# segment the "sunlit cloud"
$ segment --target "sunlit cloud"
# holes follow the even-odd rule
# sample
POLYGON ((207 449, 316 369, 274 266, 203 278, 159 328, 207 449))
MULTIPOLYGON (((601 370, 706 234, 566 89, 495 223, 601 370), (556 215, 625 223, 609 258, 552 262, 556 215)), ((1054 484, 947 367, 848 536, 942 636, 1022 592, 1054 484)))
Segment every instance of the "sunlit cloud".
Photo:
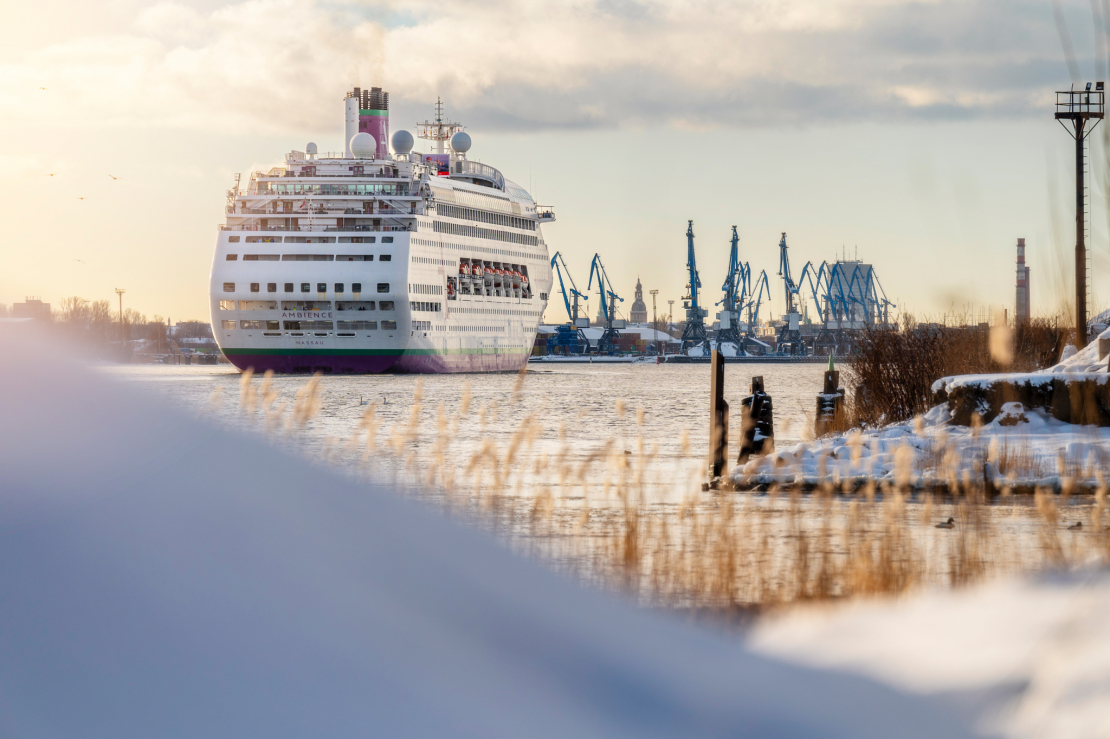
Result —
POLYGON ((80 109, 90 126, 157 126, 215 131, 312 131, 333 123, 339 97, 349 85, 382 85, 391 91, 395 104, 443 97, 470 122, 490 129, 591 128, 668 124, 687 129, 763 126, 825 121, 1017 117, 1038 112, 1064 69, 1048 5, 1037 2, 713 2, 635 2, 628 0, 489 2, 326 2, 322 0, 252 0, 218 7, 167 1, 144 5, 113 35, 75 35, 0 64, 0 112, 9 117, 43 114, 41 106, 27 106, 42 84, 48 87, 53 112, 80 109))

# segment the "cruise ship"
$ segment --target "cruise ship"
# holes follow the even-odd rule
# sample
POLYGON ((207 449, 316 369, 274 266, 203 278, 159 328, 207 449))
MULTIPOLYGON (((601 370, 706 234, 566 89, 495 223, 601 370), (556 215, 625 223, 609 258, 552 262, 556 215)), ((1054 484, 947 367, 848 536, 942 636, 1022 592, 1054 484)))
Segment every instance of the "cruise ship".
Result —
POLYGON ((345 152, 318 153, 315 143, 287 154, 283 166, 251 173, 245 188, 239 175, 227 196, 225 224, 220 227, 211 273, 210 293, 213 330, 222 352, 237 368, 286 373, 470 372, 519 370, 528 360, 552 284, 552 273, 541 227, 555 218, 551 208, 538 206, 528 192, 493 167, 467 158, 473 141, 461 125, 445 119, 438 100, 434 119, 416 125, 417 137, 427 142, 428 153, 414 152, 415 136, 402 129, 390 135, 388 92, 355 88, 345 96, 345 152))

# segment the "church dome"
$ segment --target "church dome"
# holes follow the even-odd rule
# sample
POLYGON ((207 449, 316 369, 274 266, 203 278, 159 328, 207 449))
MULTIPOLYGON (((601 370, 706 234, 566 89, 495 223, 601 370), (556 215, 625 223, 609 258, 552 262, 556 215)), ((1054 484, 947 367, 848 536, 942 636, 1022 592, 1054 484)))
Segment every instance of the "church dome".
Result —
POLYGON ((638 277, 635 292, 635 299, 631 307, 629 314, 629 321, 633 323, 648 323, 647 307, 643 299, 643 290, 641 282, 638 277))

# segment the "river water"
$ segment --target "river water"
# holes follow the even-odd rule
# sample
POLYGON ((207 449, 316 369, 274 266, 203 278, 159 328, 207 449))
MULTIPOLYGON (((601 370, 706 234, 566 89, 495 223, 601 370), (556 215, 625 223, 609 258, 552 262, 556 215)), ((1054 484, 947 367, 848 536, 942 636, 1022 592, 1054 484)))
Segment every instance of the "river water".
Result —
MULTIPOLYGON (((808 556, 816 568, 825 554, 848 561, 842 540, 821 527, 828 521, 840 533, 854 517, 863 522, 853 536, 864 547, 886 535, 891 510, 903 522, 898 547, 910 540, 921 583, 953 583, 963 539, 934 528, 934 522, 959 513, 953 501, 914 500, 906 509, 859 504, 859 494, 827 503, 809 497, 797 503, 798 519, 790 496, 748 493, 734 498, 702 492, 708 437, 709 365, 644 364, 538 366, 518 374, 322 376, 318 381, 313 410, 298 422, 294 409, 310 382, 307 376, 273 376, 266 400, 260 376, 244 383, 241 374, 224 366, 103 366, 102 371, 215 425, 263 437, 285 451, 357 478, 398 483, 431 502, 442 505, 564 570, 595 582, 624 582, 629 571, 643 574, 643 598, 682 604, 719 603, 718 595, 689 595, 722 560, 706 532, 723 531, 724 500, 734 500, 744 511, 735 521, 746 564, 740 578, 749 589, 737 597, 746 602, 762 601, 751 584, 773 582, 787 590, 799 561, 808 556), (638 559, 630 570, 621 546, 634 523, 641 539, 638 559), (815 542, 809 555, 795 552, 801 538, 815 542), (369 425, 375 434, 373 444, 363 429, 369 425)), ((815 395, 822 387, 824 366, 811 364, 726 365, 725 397, 737 410, 753 375, 761 375, 774 403, 777 446, 795 445, 811 431, 815 395)), ((986 509, 972 508, 990 522, 990 559, 984 572, 1021 571, 1044 566, 1046 526, 1037 507, 1011 497, 986 509)), ((1088 536, 1066 538, 1064 552, 1074 562, 1087 557, 1088 536)), ((1091 516, 1071 503, 1059 513, 1068 522, 1091 516)), ((735 445, 739 412, 734 410, 731 437, 735 445)))
MULTIPOLYGON (((414 400, 420 392, 421 402, 415 423, 416 435, 405 442, 417 448, 432 443, 437 433, 440 408, 455 422, 448 425, 456 460, 463 459, 486 443, 509 445, 524 419, 533 418, 537 425, 521 463, 530 455, 553 454, 559 448, 578 458, 589 455, 610 440, 631 450, 642 438, 644 452, 660 463, 702 462, 708 445, 709 365, 645 364, 570 364, 558 366, 529 366, 523 377, 516 374, 374 375, 322 376, 319 386, 319 411, 305 426, 271 433, 312 459, 326 455, 329 464, 346 467, 358 464, 362 455, 326 454, 353 436, 367 408, 362 402, 374 404, 375 424, 379 439, 412 422, 414 400), (468 393, 470 400, 465 416, 456 418, 468 393)), ((262 411, 243 412, 240 373, 225 366, 120 365, 103 368, 112 378, 147 389, 173 404, 220 425, 251 431, 265 431, 262 411)), ((760 374, 774 402, 776 439, 778 446, 797 444, 811 427, 815 396, 822 387, 824 366, 812 364, 749 364, 726 366, 725 396, 732 407, 734 445, 740 399, 747 394, 751 377, 760 374)), ((276 375, 272 378, 273 408, 291 405, 309 377, 276 375)), ((378 474, 395 472, 389 459, 379 458, 378 474)), ((256 375, 251 384, 257 393, 263 380, 256 375)))

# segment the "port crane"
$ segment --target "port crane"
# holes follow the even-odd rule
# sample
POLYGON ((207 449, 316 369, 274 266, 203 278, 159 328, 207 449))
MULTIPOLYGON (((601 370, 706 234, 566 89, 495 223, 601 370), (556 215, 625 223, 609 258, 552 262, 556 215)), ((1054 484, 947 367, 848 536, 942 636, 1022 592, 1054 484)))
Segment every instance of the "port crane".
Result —
POLYGON ((579 318, 579 299, 588 300, 588 295, 580 292, 577 287, 561 253, 557 251, 550 260, 551 266, 558 278, 560 290, 564 299, 564 303, 570 323, 559 326, 556 330, 556 345, 566 347, 566 353, 570 352, 571 347, 580 347, 582 352, 589 345, 582 328, 589 325, 589 317, 579 318), (568 290, 566 282, 570 285, 568 290))
POLYGON ((598 352, 604 354, 619 349, 619 343, 620 335, 615 325, 615 302, 624 300, 616 294, 599 256, 596 252, 591 264, 590 280, 588 286, 588 290, 592 289, 595 276, 596 275, 601 302, 602 314, 605 324, 602 335, 598 342, 598 352))
POLYGON ((761 270, 760 275, 748 289, 748 299, 742 310, 747 310, 748 329, 744 337, 744 351, 747 352, 748 345, 753 342, 757 342, 761 352, 767 345, 755 339, 755 328, 759 321, 759 314, 764 295, 769 300, 771 295, 768 278, 765 270, 761 270))
POLYGON ((777 340, 776 353, 804 354, 799 327, 801 317, 797 310, 795 298, 799 292, 798 286, 792 279, 785 233, 783 231, 779 246, 780 250, 780 267, 778 275, 783 278, 786 312, 783 318, 784 324, 778 333, 777 340))
POLYGON ((699 298, 700 280, 696 266, 692 220, 689 220, 686 234, 688 241, 688 259, 687 266, 689 273, 689 282, 687 286, 688 293, 684 298, 684 306, 686 310, 686 324, 681 339, 681 352, 685 354, 689 347, 705 343, 707 339, 704 323, 704 319, 708 314, 707 310, 700 307, 699 298))
POLYGON ((718 305, 725 306, 719 315, 720 325, 717 341, 718 349, 722 342, 733 342, 738 351, 742 350, 744 336, 740 330, 742 306, 748 298, 750 275, 750 269, 747 263, 739 261, 737 228, 734 224, 732 231, 728 272, 722 288, 725 297, 718 305))

